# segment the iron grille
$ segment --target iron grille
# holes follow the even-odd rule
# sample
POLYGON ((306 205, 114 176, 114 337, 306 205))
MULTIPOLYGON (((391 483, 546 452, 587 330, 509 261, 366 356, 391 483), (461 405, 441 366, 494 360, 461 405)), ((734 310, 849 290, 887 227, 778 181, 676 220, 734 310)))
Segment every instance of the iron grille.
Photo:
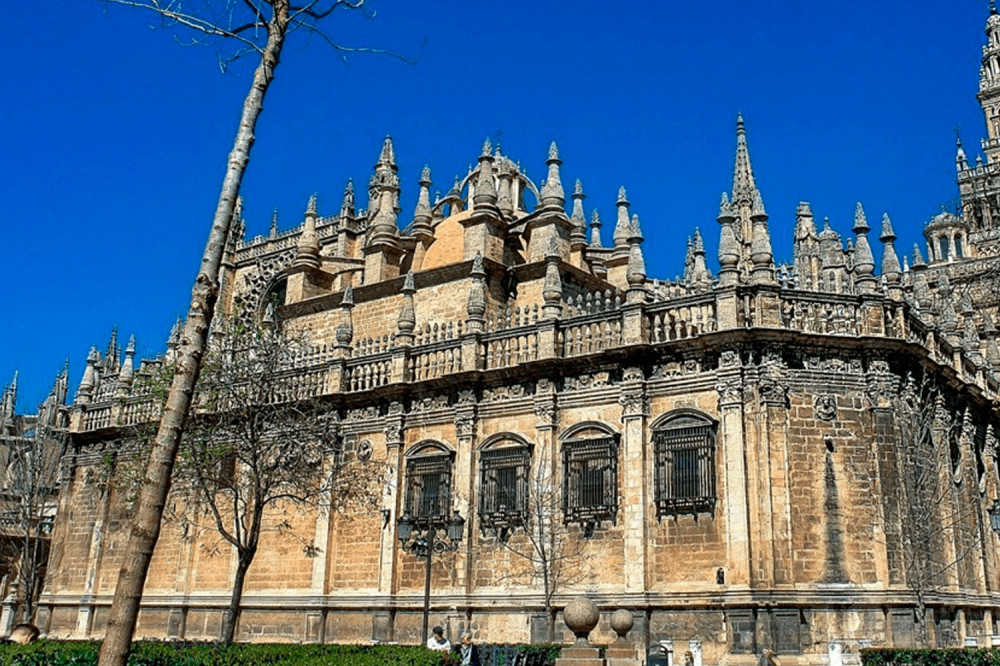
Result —
POLYGON ((617 514, 618 496, 617 468, 618 464, 617 437, 610 436, 593 439, 569 442, 563 445, 564 470, 563 501, 566 522, 592 523, 607 520, 615 522, 617 514))
POLYGON ((710 425, 676 427, 655 431, 653 435, 656 461, 655 471, 656 499, 658 516, 688 514, 696 515, 701 512, 713 513, 716 502, 715 467, 715 443, 714 428, 710 425))
POLYGON ((486 450, 480 456, 480 490, 479 513, 481 525, 485 527, 497 527, 523 525, 527 518, 528 486, 528 476, 530 465, 530 449, 525 446, 486 450))
POLYGON ((447 454, 414 458, 407 461, 407 477, 405 509, 416 521, 446 521, 450 513, 451 456, 447 454))

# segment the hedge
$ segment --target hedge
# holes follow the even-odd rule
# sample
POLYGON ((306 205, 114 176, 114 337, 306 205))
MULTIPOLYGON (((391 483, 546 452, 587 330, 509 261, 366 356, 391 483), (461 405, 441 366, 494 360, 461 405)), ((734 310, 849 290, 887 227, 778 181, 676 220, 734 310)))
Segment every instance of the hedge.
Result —
MULTIPOLYGON (((227 646, 213 644, 136 642, 128 661, 129 666, 414 666, 442 666, 449 661, 445 655, 420 647, 383 645, 369 646, 269 644, 234 644, 227 646)), ((40 641, 30 645, 0 645, 0 666, 97 666, 100 642, 40 641)))
POLYGON ((1000 650, 984 648, 951 648, 947 649, 861 649, 861 658, 863 666, 893 666, 902 665, 925 666, 1000 666, 1000 650))

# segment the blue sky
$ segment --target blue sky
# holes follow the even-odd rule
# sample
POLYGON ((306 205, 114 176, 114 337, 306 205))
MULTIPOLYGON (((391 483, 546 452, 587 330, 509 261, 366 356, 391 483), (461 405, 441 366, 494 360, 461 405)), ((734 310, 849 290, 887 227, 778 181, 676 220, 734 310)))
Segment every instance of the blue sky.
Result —
MULTIPOLYGON (((954 129, 959 127, 970 157, 985 131, 975 94, 987 4, 983 0, 824 2, 765 0, 620 2, 566 1, 373 0, 374 20, 343 14, 328 25, 332 37, 346 44, 377 46, 421 57, 415 66, 385 57, 357 55, 346 65, 321 41, 294 34, 267 99, 243 189, 250 234, 264 233, 277 206, 282 228, 300 223, 309 193, 318 192, 321 215, 335 212, 347 177, 366 183, 386 133, 394 137, 407 216, 415 202, 419 171, 427 163, 441 191, 475 159, 485 137, 501 134, 504 150, 539 180, 550 140, 559 141, 565 183, 583 179, 587 205, 612 222, 617 188, 623 183, 643 224, 648 273, 667 279, 682 271, 686 236, 697 226, 704 232, 713 266, 719 195, 731 185, 736 112, 743 111, 755 174, 769 213, 776 258, 789 261, 796 203, 805 200, 845 236, 859 199, 873 222, 889 211, 904 249, 912 248, 926 220, 956 199, 954 129)), ((8 13, 5 40, 9 66, 0 83, 0 174, 4 239, 0 246, 0 276, 8 287, 0 330, 0 385, 20 368, 20 408, 29 409, 43 399, 65 358, 71 359, 71 393, 79 382, 90 345, 105 346, 112 325, 137 337, 140 356, 160 353, 172 323, 187 305, 253 62, 219 73, 216 48, 179 46, 170 30, 151 29, 152 16, 95 0, 33 4, 30 11, 8 13)))

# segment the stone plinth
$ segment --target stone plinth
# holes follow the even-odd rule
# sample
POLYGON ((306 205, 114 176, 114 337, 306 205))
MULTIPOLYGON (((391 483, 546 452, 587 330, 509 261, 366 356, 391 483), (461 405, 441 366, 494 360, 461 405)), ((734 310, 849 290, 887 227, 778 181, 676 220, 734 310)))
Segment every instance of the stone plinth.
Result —
POLYGON ((607 649, 605 654, 607 666, 641 666, 636 647, 627 641, 626 636, 635 624, 630 611, 621 608, 612 614, 610 625, 617 635, 615 640, 607 649))

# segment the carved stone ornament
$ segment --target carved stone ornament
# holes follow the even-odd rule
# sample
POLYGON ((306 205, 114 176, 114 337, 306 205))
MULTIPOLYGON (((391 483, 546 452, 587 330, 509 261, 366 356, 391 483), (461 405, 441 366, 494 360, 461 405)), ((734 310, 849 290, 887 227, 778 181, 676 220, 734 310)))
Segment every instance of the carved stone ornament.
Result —
POLYGON ((358 460, 366 461, 371 459, 373 455, 373 446, 370 440, 364 439, 358 444, 357 453, 358 460))
POLYGON ((471 389, 463 389, 458 392, 457 405, 473 405, 477 403, 475 391, 471 389))
POLYGON ((384 433, 386 438, 386 441, 392 443, 401 441, 402 437, 401 436, 402 424, 397 421, 392 421, 387 423, 384 429, 384 433))
POLYGON ((347 412, 346 420, 349 422, 372 421, 379 417, 377 406, 370 406, 365 408, 352 409, 347 412))
POLYGON ((443 396, 426 397, 414 402, 411 406, 411 412, 417 413, 448 408, 448 397, 443 396))
POLYGON ((630 367, 623 370, 623 381, 627 382, 642 381, 644 378, 644 374, 642 369, 638 367, 630 367))
POLYGON ((724 377, 719 379, 716 384, 716 390, 718 394, 720 406, 726 405, 737 404, 742 401, 742 379, 738 376, 724 377))
POLYGON ((818 395, 814 398, 814 409, 816 418, 823 421, 832 421, 836 419, 837 415, 837 404, 834 396, 826 394, 818 395))
POLYGON ((526 393, 523 385, 519 384, 515 384, 510 386, 502 386, 484 390, 483 397, 483 402, 496 402, 525 397, 526 393))
POLYGON ((623 408, 623 417, 631 417, 648 415, 649 411, 649 400, 642 391, 628 391, 622 393, 619 397, 619 403, 623 408))
POLYGON ((734 350, 723 350, 720 356, 719 367, 724 368, 736 367, 740 365, 740 356, 738 351, 734 350))
POLYGON ((404 413, 404 408, 402 403, 398 401, 393 401, 389 403, 388 412, 389 415, 400 415, 404 413))
POLYGON ((455 419, 456 429, 457 435, 460 437, 473 437, 475 433, 476 420, 474 416, 469 415, 467 416, 461 416, 455 419))

